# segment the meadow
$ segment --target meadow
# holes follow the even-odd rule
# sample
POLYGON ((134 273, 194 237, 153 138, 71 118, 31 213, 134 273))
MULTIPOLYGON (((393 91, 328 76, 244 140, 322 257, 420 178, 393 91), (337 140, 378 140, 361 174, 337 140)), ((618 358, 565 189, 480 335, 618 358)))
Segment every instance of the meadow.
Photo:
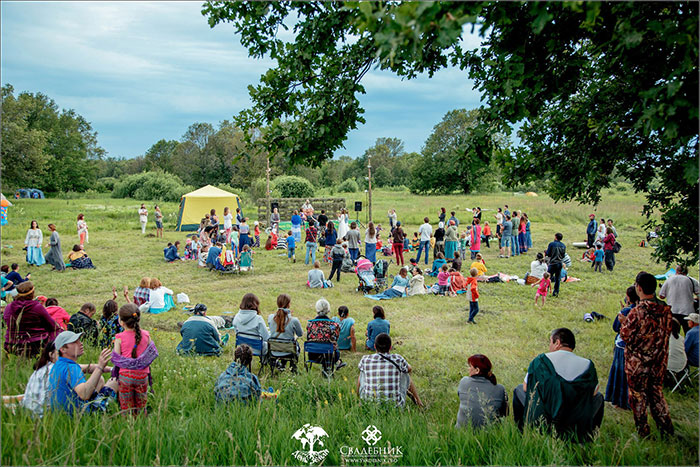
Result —
MULTIPOLYGON (((494 364, 494 373, 509 393, 522 381, 531 359, 547 350, 549 332, 556 327, 569 327, 577 335, 576 353, 594 361, 603 393, 612 359, 615 333, 610 328, 626 289, 640 270, 661 274, 667 267, 652 261, 649 249, 637 246, 644 237, 641 196, 607 190, 597 207, 554 202, 546 196, 530 197, 515 193, 418 197, 407 192, 374 191, 374 220, 388 225, 387 210, 393 207, 410 235, 427 215, 436 224, 439 207, 454 210, 463 222, 471 217, 466 210, 479 205, 490 222, 498 205, 526 211, 531 219, 534 247, 527 255, 501 260, 495 247, 482 249, 490 273, 525 274, 536 252, 544 250, 557 231, 562 232, 574 264, 568 274, 582 281, 562 284, 560 298, 549 298, 543 308, 534 308, 534 289, 512 283, 480 284, 480 310, 475 327, 465 324, 468 305, 463 297, 420 296, 379 302, 390 320, 394 351, 404 356, 413 367, 413 379, 426 406, 423 410, 409 403, 403 411, 360 402, 356 396, 357 364, 366 351, 342 354, 348 366, 338 371, 332 380, 323 379, 319 370, 270 377, 268 370, 262 372, 261 385, 281 390, 279 398, 248 404, 216 405, 213 393, 214 381, 233 359, 233 345, 219 358, 182 358, 173 352, 179 340, 177 322, 188 318, 181 306, 161 315, 145 315, 141 321, 159 347, 160 356, 152 365, 154 392, 149 398, 150 415, 135 420, 116 413, 71 418, 55 412, 35 421, 26 412, 2 409, 2 465, 298 465, 292 453, 302 446, 290 436, 305 423, 322 426, 328 434, 326 465, 341 465, 340 446, 365 447, 360 433, 370 424, 382 431, 381 445, 400 446, 403 454, 398 465, 698 465, 698 385, 695 381, 684 392, 665 392, 677 433, 672 439, 661 440, 652 422, 652 438, 640 441, 636 433, 631 412, 617 409, 606 403, 604 421, 595 442, 582 445, 565 442, 529 429, 522 435, 510 418, 481 431, 454 428, 458 406, 457 384, 467 373, 467 358, 474 353, 485 353, 494 364), (622 247, 614 273, 594 273, 589 263, 578 262, 582 252, 571 247, 571 241, 584 241, 587 219, 590 212, 615 221, 622 247), (597 311, 610 319, 591 323, 584 322, 583 313, 597 311)), ((168 241, 183 240, 186 234, 174 231, 178 205, 164 202, 165 239, 156 239, 152 215, 147 236, 141 236, 137 212, 141 201, 105 198, 89 199, 14 200, 9 210, 9 225, 2 228, 2 264, 20 263, 20 273, 30 272, 38 294, 56 298, 72 314, 85 302, 95 303, 99 311, 114 287, 134 289, 142 276, 157 277, 176 293, 186 292, 192 303, 205 303, 212 315, 236 311, 244 293, 253 292, 260 298, 263 318, 274 311, 277 294, 288 293, 292 298, 291 308, 304 326, 314 315, 314 302, 322 296, 329 300, 333 311, 345 304, 354 318, 359 348, 375 302, 359 294, 355 274, 344 274, 333 289, 311 290, 304 288, 308 267, 298 253, 296 264, 289 264, 281 251, 256 250, 254 274, 221 276, 197 267, 195 262, 163 263, 163 249, 168 241), (90 243, 85 246, 97 269, 56 273, 45 267, 28 269, 21 249, 30 220, 37 219, 48 242, 48 222, 57 224, 65 256, 76 241, 75 218, 81 211, 90 227, 90 243)), ((5 395, 23 393, 33 363, 3 354, 1 391, 5 395)), ((80 362, 96 362, 98 349, 87 349, 80 362)), ((348 207, 365 194, 347 195, 348 207)), ((244 199, 244 211, 254 213, 253 204, 244 199)), ((399 271, 392 263, 389 274, 399 271)))

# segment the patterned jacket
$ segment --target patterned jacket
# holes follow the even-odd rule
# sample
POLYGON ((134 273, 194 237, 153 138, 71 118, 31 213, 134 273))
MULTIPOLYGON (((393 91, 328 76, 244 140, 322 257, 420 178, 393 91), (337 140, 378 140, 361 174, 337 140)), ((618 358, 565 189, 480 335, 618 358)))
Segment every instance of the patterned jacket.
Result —
POLYGON ((655 297, 654 298, 641 300, 629 313, 625 321, 620 328, 620 335, 626 344, 625 356, 627 372, 650 371, 660 374, 664 374, 666 370, 669 350, 669 337, 671 330, 671 308, 664 302, 655 297))

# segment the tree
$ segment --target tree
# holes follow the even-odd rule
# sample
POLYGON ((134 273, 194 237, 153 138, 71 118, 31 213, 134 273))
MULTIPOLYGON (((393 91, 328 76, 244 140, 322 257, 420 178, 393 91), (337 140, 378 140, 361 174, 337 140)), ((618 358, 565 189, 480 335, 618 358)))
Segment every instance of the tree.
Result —
POLYGON ((161 139, 150 147, 144 155, 145 169, 150 170, 160 169, 164 171, 173 173, 173 164, 172 160, 173 154, 179 143, 174 140, 169 140, 161 139))
POLYGON ((504 138, 484 131, 485 126, 480 119, 481 111, 459 109, 448 112, 434 128, 432 133, 427 139, 422 151, 422 155, 413 167, 412 190, 418 193, 450 193, 456 191, 468 193, 474 190, 482 176, 487 173, 493 150, 488 150, 489 147, 497 149, 506 147, 504 138))
MULTIPOLYGON (((521 146, 509 157, 499 157, 506 177, 522 182, 549 176, 549 193, 554 199, 597 203, 615 168, 630 177, 636 190, 647 194, 646 215, 661 210, 662 246, 654 252, 657 260, 697 262, 698 150, 698 4, 694 2, 459 2, 250 3, 214 1, 203 6, 211 26, 230 21, 252 57, 270 56, 277 64, 262 77, 259 86, 249 88, 254 105, 237 119, 242 128, 252 125, 269 127, 262 142, 275 154, 314 165, 331 157, 351 129, 364 122, 356 94, 365 92, 360 80, 373 64, 410 79, 425 71, 429 76, 450 64, 464 69, 484 96, 484 124, 509 136, 512 126, 522 121, 521 146), (480 49, 467 50, 461 40, 464 28, 470 25, 485 38, 480 49), (285 43, 276 36, 280 28, 288 29, 284 21, 293 21, 294 42, 285 43)), ((658 221, 650 216, 650 228, 658 221)))

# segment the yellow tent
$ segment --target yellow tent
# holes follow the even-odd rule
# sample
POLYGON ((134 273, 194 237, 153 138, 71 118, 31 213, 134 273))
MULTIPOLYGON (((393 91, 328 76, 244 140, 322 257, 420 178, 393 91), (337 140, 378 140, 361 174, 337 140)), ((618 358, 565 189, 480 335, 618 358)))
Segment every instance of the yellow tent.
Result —
POLYGON ((179 231, 192 231, 197 230, 200 224, 201 220, 211 209, 215 209, 221 223, 223 224, 223 212, 225 207, 229 207, 233 215, 237 207, 242 208, 240 199, 238 195, 220 189, 210 185, 206 186, 182 196, 176 230, 179 231))

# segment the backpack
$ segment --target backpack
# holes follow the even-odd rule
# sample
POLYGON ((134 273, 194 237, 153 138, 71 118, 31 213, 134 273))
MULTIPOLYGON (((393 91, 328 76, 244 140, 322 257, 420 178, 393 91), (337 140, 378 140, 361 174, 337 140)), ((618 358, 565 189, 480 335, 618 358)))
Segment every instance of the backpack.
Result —
POLYGON ((616 241, 614 245, 612 250, 614 253, 618 253, 621 249, 621 245, 620 243, 616 241))
POLYGON ((216 401, 224 403, 238 401, 246 402, 252 399, 259 399, 261 394, 261 387, 257 376, 251 373, 246 367, 242 366, 237 362, 233 362, 229 366, 217 379, 214 390, 216 401))

